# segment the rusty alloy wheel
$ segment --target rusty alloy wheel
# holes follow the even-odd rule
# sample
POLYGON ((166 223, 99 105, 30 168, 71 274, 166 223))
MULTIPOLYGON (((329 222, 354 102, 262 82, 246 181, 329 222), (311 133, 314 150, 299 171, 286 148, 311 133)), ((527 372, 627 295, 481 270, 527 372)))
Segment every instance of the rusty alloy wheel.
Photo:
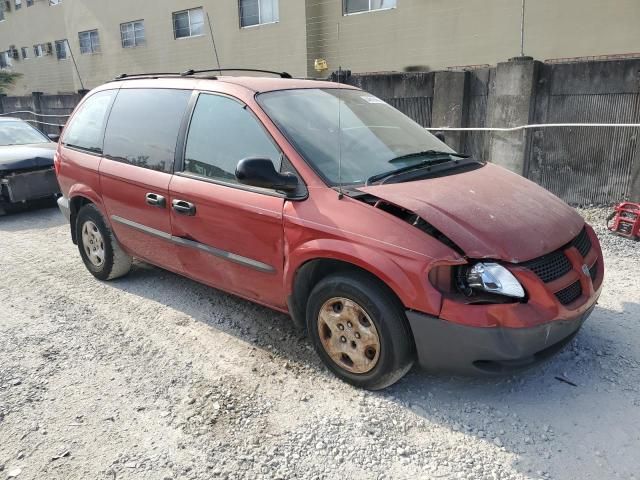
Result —
POLYGON ((373 322, 363 308, 355 302, 349 299, 341 297, 335 297, 326 301, 321 308, 318 315, 318 330, 321 343, 325 351, 338 366, 352 373, 363 374, 372 370, 376 365, 379 359, 381 344, 378 332, 373 322))

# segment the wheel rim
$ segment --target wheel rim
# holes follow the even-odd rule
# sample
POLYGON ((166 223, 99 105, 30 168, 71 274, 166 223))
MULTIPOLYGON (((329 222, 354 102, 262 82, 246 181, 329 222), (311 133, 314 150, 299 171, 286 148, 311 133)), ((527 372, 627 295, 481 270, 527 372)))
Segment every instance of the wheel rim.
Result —
POLYGON ((318 315, 318 331, 321 343, 325 351, 338 366, 352 373, 361 374, 371 371, 378 362, 380 350, 380 339, 376 328, 372 320, 363 308, 355 302, 349 299, 340 297, 335 297, 326 301, 321 308, 318 315))
POLYGON ((105 257, 104 250, 104 243, 103 236, 94 222, 88 220, 83 224, 82 231, 82 239, 84 251, 91 264, 97 267, 101 267, 104 263, 105 257))

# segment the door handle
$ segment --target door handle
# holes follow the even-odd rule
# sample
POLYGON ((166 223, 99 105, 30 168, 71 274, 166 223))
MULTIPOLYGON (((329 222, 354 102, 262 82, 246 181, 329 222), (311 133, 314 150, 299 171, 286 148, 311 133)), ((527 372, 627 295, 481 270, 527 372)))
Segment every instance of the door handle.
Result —
POLYGON ((193 203, 183 200, 177 199, 172 200, 172 207, 176 213, 183 215, 190 216, 194 216, 196 212, 196 207, 193 203))
POLYGON ((160 208, 164 208, 166 205, 166 200, 164 196, 158 194, 152 193, 147 193, 145 196, 146 203, 151 206, 159 207, 160 208))

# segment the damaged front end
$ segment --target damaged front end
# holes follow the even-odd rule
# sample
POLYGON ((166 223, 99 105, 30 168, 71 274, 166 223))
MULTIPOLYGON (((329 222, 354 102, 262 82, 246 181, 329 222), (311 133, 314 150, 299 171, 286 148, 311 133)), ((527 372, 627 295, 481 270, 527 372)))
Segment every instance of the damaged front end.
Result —
MULTIPOLYGON (((427 275, 429 284, 441 294, 440 310, 431 314, 408 310, 407 315, 416 344, 419 364, 424 368, 464 374, 481 373, 508 373, 532 366, 556 353, 574 336, 593 309, 601 290, 604 275, 601 250, 595 232, 582 221, 580 232, 551 252, 520 261, 515 254, 517 247, 507 244, 497 250, 511 255, 499 257, 487 248, 486 255, 470 256, 454 239, 464 239, 465 246, 469 246, 469 235, 475 224, 453 216, 445 233, 445 224, 440 215, 437 229, 426 216, 433 210, 442 215, 444 208, 421 208, 421 214, 367 192, 359 192, 353 197, 400 219, 427 234, 458 253, 459 261, 437 260, 430 265, 427 275)), ((479 254, 477 244, 471 251, 479 254)), ((569 216, 573 228, 574 218, 569 216)))
POLYGON ((0 198, 6 203, 22 203, 52 197, 60 193, 60 191, 54 169, 49 167, 48 169, 43 169, 20 171, 14 171, 7 174, 0 171, 0 198))

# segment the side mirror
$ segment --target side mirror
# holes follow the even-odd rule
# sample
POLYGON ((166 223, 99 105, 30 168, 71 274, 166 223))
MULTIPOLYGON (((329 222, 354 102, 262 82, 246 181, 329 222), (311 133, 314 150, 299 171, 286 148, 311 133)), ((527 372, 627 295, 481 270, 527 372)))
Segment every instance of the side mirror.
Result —
POLYGON ((238 181, 243 184, 258 187, 290 192, 296 191, 298 186, 298 180, 296 176, 288 173, 283 174, 276 170, 272 161, 265 158, 247 158, 240 161, 237 166, 235 174, 238 181))
POLYGON ((446 143, 445 136, 444 132, 440 131, 438 131, 434 133, 434 136, 439 140, 444 143, 446 143))
POLYGON ((58 134, 47 134, 47 136, 50 140, 54 142, 58 142, 60 138, 60 135, 58 134))

